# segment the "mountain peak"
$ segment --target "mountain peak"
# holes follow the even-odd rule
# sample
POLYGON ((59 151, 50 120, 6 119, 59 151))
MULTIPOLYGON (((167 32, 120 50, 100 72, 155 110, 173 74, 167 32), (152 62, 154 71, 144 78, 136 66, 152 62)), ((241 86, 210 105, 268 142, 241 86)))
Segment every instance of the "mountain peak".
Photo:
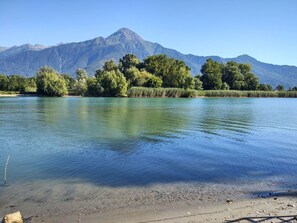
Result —
POLYGON ((143 40, 140 36, 131 30, 127 28, 122 28, 120 29, 111 35, 106 38, 109 40, 116 40, 120 41, 124 40, 135 41, 143 40))

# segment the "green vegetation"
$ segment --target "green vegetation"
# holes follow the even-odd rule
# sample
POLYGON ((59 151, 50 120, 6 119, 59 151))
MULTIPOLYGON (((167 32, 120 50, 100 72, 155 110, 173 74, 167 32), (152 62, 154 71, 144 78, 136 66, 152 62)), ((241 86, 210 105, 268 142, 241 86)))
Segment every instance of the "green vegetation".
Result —
POLYGON ((2 74, 0 74, 0 91, 11 92, 25 93, 29 93, 36 92, 36 81, 34 77, 32 78, 26 78, 22 76, 16 75, 7 76, 2 74))
POLYGON ((37 91, 38 94, 49 96, 62 96, 68 93, 67 86, 65 79, 56 71, 52 68, 46 66, 41 68, 40 68, 37 73, 36 79, 37 91))
POLYGON ((131 97, 276 97, 297 98, 297 91, 250 91, 228 90, 200 90, 173 88, 151 88, 137 87, 133 87, 128 90, 128 96, 131 97))
POLYGON ((131 97, 197 97, 201 96, 210 97, 296 97, 297 86, 286 91, 283 85, 279 85, 273 90, 271 85, 260 83, 256 75, 251 72, 252 68, 249 64, 242 64, 231 61, 225 64, 217 62, 208 58, 201 68, 201 75, 192 76, 190 72, 190 68, 182 61, 167 57, 166 55, 158 55, 150 56, 141 61, 136 56, 131 54, 127 54, 121 58, 117 64, 111 60, 105 62, 102 69, 98 69, 93 76, 89 76, 85 70, 81 68, 77 69, 75 79, 68 74, 61 74, 52 68, 45 66, 39 69, 36 76, 31 78, 27 78, 17 75, 8 76, 0 74, 0 92, 9 92, 32 93, 36 92, 40 95, 51 96, 75 95, 80 96, 131 97))

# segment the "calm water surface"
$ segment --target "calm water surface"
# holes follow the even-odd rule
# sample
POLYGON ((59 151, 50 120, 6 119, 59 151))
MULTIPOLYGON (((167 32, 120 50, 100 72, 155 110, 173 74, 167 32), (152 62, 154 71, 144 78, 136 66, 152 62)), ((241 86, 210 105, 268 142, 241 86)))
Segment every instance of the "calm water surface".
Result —
POLYGON ((195 99, 144 99, 122 98, 50 98, 0 98, 0 179, 2 179, 6 157, 10 154, 8 173, 9 188, 18 185, 28 186, 37 182, 56 182, 62 185, 74 183, 84 183, 99 187, 140 187, 158 184, 185 183, 217 183, 228 184, 275 179, 280 183, 293 185, 297 183, 297 99, 255 99, 243 98, 221 99, 217 98, 195 99))

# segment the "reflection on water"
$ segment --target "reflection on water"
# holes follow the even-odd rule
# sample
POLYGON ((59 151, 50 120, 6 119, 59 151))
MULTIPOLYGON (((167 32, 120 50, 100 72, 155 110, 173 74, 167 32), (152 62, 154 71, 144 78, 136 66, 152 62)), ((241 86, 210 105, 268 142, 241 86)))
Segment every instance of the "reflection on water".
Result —
MULTIPOLYGON (((217 98, 201 99, 140 99, 118 98, 0 98, 0 128, 1 134, 0 173, 4 172, 4 164, 7 154, 12 155, 9 165, 8 178, 11 190, 21 184, 23 189, 33 188, 41 181, 63 188, 75 182, 87 184, 100 188, 104 186, 115 188, 133 186, 139 187, 157 184, 184 183, 229 183, 259 181, 276 177, 281 182, 296 182, 297 168, 297 141, 297 99, 221 99, 217 98)), ((51 200, 53 195, 49 195, 48 200, 51 200)), ((0 189, 0 198, 3 193, 0 189)))

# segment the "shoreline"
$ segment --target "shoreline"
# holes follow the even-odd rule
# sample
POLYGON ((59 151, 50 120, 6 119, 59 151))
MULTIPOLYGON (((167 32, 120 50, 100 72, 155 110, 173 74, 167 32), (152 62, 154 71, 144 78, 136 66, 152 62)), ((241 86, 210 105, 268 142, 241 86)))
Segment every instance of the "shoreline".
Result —
POLYGON ((0 210, 2 217, 6 214, 13 213, 19 210, 26 221, 32 223, 41 222, 45 223, 86 222, 94 223, 99 222, 109 223, 113 222, 126 223, 138 223, 161 222, 174 223, 179 222, 184 223, 225 222, 241 222, 234 220, 238 219, 256 217, 267 217, 270 222, 277 218, 272 216, 288 216, 297 214, 297 190, 293 187, 266 181, 265 183, 235 184, 207 184, 203 185, 183 184, 157 185, 145 187, 122 187, 118 188, 104 187, 100 187, 86 183, 74 183, 66 185, 65 184, 57 186, 57 182, 39 182, 29 187, 25 184, 4 187, 1 199, 2 203, 0 210))
POLYGON ((101 97, 83 96, 67 95, 60 97, 53 97, 36 95, 29 94, 31 95, 23 94, 0 94, 0 98, 3 97, 3 98, 8 97, 32 97, 51 98, 139 98, 137 99, 144 98, 164 98, 162 99, 169 98, 176 98, 174 99, 182 98, 186 99, 186 98, 190 99, 199 98, 297 98, 297 97, 271 97, 260 97, 262 96, 256 97, 238 96, 204 96, 186 97, 101 97))
POLYGON ((262 221, 265 222, 277 222, 280 218, 289 222, 291 222, 297 219, 296 208, 297 204, 296 195, 295 193, 289 193, 284 196, 277 196, 279 195, 263 198, 254 198, 213 203, 205 203, 197 201, 185 202, 176 202, 172 204, 131 208, 126 208, 100 213, 78 213, 70 215, 62 215, 46 217, 40 216, 30 218, 31 222, 59 223, 60 222, 87 222, 91 223, 102 222, 109 223, 113 222, 130 223, 148 223, 159 222, 174 223, 178 222, 183 223, 196 222, 194 223, 213 222, 252 222, 262 221))

